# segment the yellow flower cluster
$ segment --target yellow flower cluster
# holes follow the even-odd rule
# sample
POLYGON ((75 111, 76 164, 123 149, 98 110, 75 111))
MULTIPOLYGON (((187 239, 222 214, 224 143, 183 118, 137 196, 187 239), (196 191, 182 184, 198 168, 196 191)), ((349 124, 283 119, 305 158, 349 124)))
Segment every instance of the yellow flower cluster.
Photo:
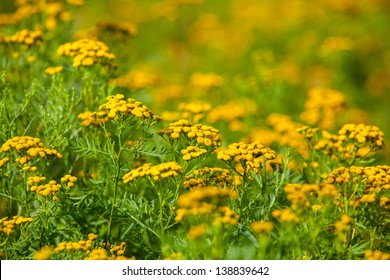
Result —
POLYGON ((93 113, 89 112, 79 113, 78 118, 83 120, 82 124, 85 126, 102 124, 111 120, 116 120, 120 117, 126 118, 130 116, 135 117, 142 120, 146 119, 154 121, 158 121, 161 119, 151 111, 146 106, 139 102, 134 99, 130 98, 126 101, 124 99, 124 95, 120 94, 109 96, 106 98, 107 102, 103 104, 99 107, 99 111, 93 113))
POLYGON ((10 158, 6 157, 0 160, 0 168, 4 165, 10 160, 8 159, 10 158))
POLYGON ((228 206, 224 206, 219 208, 220 215, 216 216, 214 222, 214 224, 221 224, 219 223, 225 224, 238 225, 239 215, 230 208, 228 206))
POLYGON ((66 176, 65 174, 65 176, 61 178, 61 182, 63 183, 67 183, 67 187, 66 188, 68 189, 74 186, 74 184, 77 180, 77 177, 69 175, 68 173, 66 176))
POLYGON ((82 120, 82 125, 86 126, 87 127, 91 125, 95 126, 99 126, 99 124, 103 124, 104 122, 108 121, 108 118, 98 119, 96 117, 96 113, 90 111, 86 111, 88 112, 79 113, 77 117, 78 119, 82 120))
MULTIPOLYGON (((47 197, 50 195, 53 196, 53 201, 54 201, 58 200, 57 193, 61 190, 62 186, 61 184, 56 184, 58 183, 54 180, 49 181, 47 184, 39 185, 37 184, 41 183, 46 180, 46 177, 33 176, 28 178, 27 182, 30 187, 30 191, 35 192, 40 195, 47 197)), ((66 189, 68 189, 74 186, 74 182, 78 179, 77 178, 68 174, 61 178, 61 182, 63 183, 67 183, 66 189)))
POLYGON ((197 239, 203 236, 207 229, 207 226, 205 224, 202 224, 193 226, 188 230, 187 235, 188 239, 193 240, 197 239))
POLYGON ((219 75, 212 73, 202 74, 204 73, 194 73, 190 78, 190 84, 193 86, 202 90, 210 90, 208 89, 219 87, 223 85, 224 81, 223 77, 219 75))
POLYGON ((53 251, 53 247, 51 246, 45 246, 35 252, 34 257, 35 260, 47 260, 52 253, 53 251))
POLYGON ((195 102, 191 102, 183 103, 179 103, 177 112, 163 112, 162 116, 164 120, 168 121, 172 121, 176 120, 185 119, 195 123, 197 123, 206 117, 206 115, 211 109, 211 104, 205 102, 197 101, 195 102))
POLYGON ((250 224, 250 227, 254 232, 258 233, 262 233, 271 231, 274 229, 274 225, 272 222, 266 221, 255 221, 250 224))
POLYGON ((339 130, 337 135, 334 135, 326 131, 322 131, 316 128, 302 127, 297 131, 303 135, 303 136, 314 148, 316 150, 320 151, 324 154, 329 155, 333 160, 340 161, 362 158, 373 152, 384 148, 384 134, 378 127, 360 124, 359 125, 351 124, 346 124, 339 130))
POLYGON ((206 151, 208 150, 200 148, 196 146, 189 146, 181 150, 181 154, 183 155, 183 160, 188 161, 200 157, 208 152, 206 151))
POLYGON ((177 211, 175 220, 179 222, 190 216, 200 216, 204 217, 207 216, 211 218, 215 223, 234 224, 238 223, 238 215, 228 207, 223 205, 224 201, 229 198, 236 199, 238 196, 236 192, 226 188, 208 187, 203 188, 196 188, 189 192, 181 194, 178 199, 178 203, 180 207, 177 211))
POLYGON ((211 123, 215 123, 219 121, 224 121, 228 123, 231 131, 242 131, 244 127, 243 118, 256 111, 256 103, 253 102, 253 100, 245 99, 241 99, 239 100, 233 100, 225 104, 217 106, 211 110, 207 116, 207 121, 211 123))
POLYGON ((15 226, 21 224, 29 222, 32 222, 32 218, 30 217, 14 216, 13 218, 8 220, 8 217, 1 218, 0 221, 0 233, 4 233, 8 235, 12 233, 14 230, 15 226))
POLYGON ((372 166, 364 167, 352 166, 348 168, 344 167, 340 167, 332 171, 332 172, 327 178, 327 182, 336 184, 345 185, 349 183, 355 184, 361 182, 366 186, 366 191, 371 192, 377 192, 390 189, 390 166, 382 165, 378 166, 372 166))
POLYGON ((352 224, 352 220, 351 217, 345 214, 342 214, 341 218, 333 224, 335 231, 338 235, 344 239, 345 237, 345 232, 349 229, 351 224, 352 224))
POLYGON ((378 127, 374 126, 367 125, 361 124, 357 125, 353 124, 346 124, 340 129, 338 133, 339 137, 339 142, 345 142, 352 141, 355 145, 362 146, 368 146, 372 150, 377 150, 383 148, 384 134, 378 127))
POLYGON ((24 19, 32 15, 39 13, 40 9, 34 4, 30 3, 26 1, 15 1, 14 5, 16 6, 16 10, 14 13, 8 14, 0 14, 0 26, 7 25, 15 25, 22 21, 24 19))
POLYGON ((25 29, 18 31, 13 35, 4 37, 4 41, 7 43, 14 43, 23 44, 27 46, 37 45, 38 46, 41 44, 42 40, 42 32, 38 30, 37 31, 33 31, 25 29))
POLYGON ((61 2, 44 2, 42 3, 41 1, 37 4, 41 10, 41 12, 45 14, 46 19, 45 26, 47 30, 52 31, 56 29, 58 24, 58 20, 62 21, 66 21, 70 19, 70 13, 66 11, 65 10, 65 3, 61 2))
POLYGON ((123 183, 129 183, 133 181, 138 178, 144 177, 148 177, 156 181, 178 176, 184 171, 181 165, 175 162, 165 162, 157 165, 154 165, 147 163, 142 166, 127 173, 122 177, 123 183))
POLYGON ((123 256, 126 249, 127 248, 127 244, 125 242, 121 242, 121 244, 116 246, 112 245, 110 249, 110 253, 113 255, 119 256, 123 256))
POLYGON ((118 77, 110 81, 110 83, 114 84, 116 86, 121 87, 125 87, 134 90, 152 87, 156 85, 160 82, 160 78, 156 75, 145 71, 139 70, 134 70, 129 73, 118 77))
POLYGON ((40 195, 47 197, 50 195, 53 196, 53 201, 59 200, 56 194, 59 192, 62 187, 62 185, 57 183, 55 180, 52 180, 47 183, 48 184, 40 185, 34 185, 30 187, 30 191, 35 192, 40 195))
POLYGON ((103 248, 99 247, 99 248, 94 249, 90 252, 88 257, 85 258, 85 260, 107 260, 109 257, 108 252, 103 248))
POLYGON ((182 85, 174 84, 170 84, 168 85, 162 85, 158 87, 153 90, 153 96, 155 100, 158 104, 156 105, 164 105, 164 103, 173 100, 177 100, 183 97, 185 93, 184 88, 182 85))
POLYGON ((313 206, 310 202, 310 197, 315 197, 316 199, 326 197, 330 197, 335 199, 338 197, 339 193, 338 189, 334 185, 325 183, 318 184, 287 184, 284 189, 284 190, 287 195, 287 199, 292 202, 293 206, 299 206, 303 205, 305 207, 313 206))
POLYGON ((362 167, 352 166, 348 168, 340 167, 332 171, 332 172, 327 178, 327 182, 341 186, 339 187, 345 190, 347 185, 363 184, 362 194, 355 194, 355 199, 350 201, 350 205, 356 207, 363 203, 371 203, 378 202, 379 206, 383 207, 386 209, 390 209, 390 200, 387 196, 379 197, 384 192, 390 190, 390 166, 376 166, 362 167))
POLYGON ((251 170, 258 172, 261 168, 264 162, 269 163, 277 158, 276 152, 269 148, 264 146, 259 142, 254 142, 249 144, 242 142, 234 143, 225 148, 219 149, 217 152, 217 158, 226 162, 232 165, 236 165, 235 168, 237 172, 241 173, 241 169, 244 173, 251 170))
POLYGON ((184 119, 191 120, 196 123, 205 118, 206 114, 211 110, 211 104, 205 102, 197 101, 196 102, 182 103, 179 104, 178 107, 179 112, 181 112, 181 118, 184 119))
POLYGON ((37 168, 28 164, 30 160, 36 157, 43 158, 49 156, 55 156, 58 158, 62 158, 62 156, 57 150, 45 148, 44 144, 39 138, 35 138, 28 136, 17 136, 13 138, 6 141, 1 147, 0 152, 6 153, 12 150, 16 150, 16 151, 24 156, 16 158, 16 162, 23 165, 22 171, 36 171, 37 168))
POLYGON ((73 58, 73 67, 86 66, 91 66, 98 63, 103 65, 108 64, 108 61, 115 59, 115 55, 109 52, 109 47, 104 44, 103 42, 86 39, 82 39, 77 41, 64 44, 60 46, 57 51, 57 54, 61 56, 65 55, 73 58))
POLYGON ((56 253, 59 253, 65 251, 78 251, 80 250, 89 253, 91 248, 93 245, 93 241, 99 237, 95 234, 91 233, 88 236, 88 240, 82 240, 75 242, 60 242, 57 246, 53 251, 56 253))
POLYGON ((18 23, 24 19, 32 15, 41 13, 42 17, 46 19, 45 26, 49 31, 54 30, 57 26, 57 20, 66 21, 70 19, 70 13, 66 9, 66 4, 74 6, 80 6, 84 4, 84 0, 53 0, 49 1, 35 0, 23 1, 25 0, 18 0, 14 3, 17 9, 13 14, 0 14, 0 26, 4 24, 10 24, 14 25, 18 23))
POLYGON ((377 250, 369 250, 365 251, 365 258, 369 260, 390 260, 390 254, 388 253, 377 250))
POLYGON ((256 129, 250 132, 248 136, 243 140, 252 142, 257 140, 267 146, 269 146, 274 143, 277 143, 282 146, 286 145, 295 148, 298 152, 304 156, 308 154, 307 148, 301 136, 297 130, 302 127, 302 124, 293 121, 291 116, 273 113, 268 116, 266 120, 267 125, 271 128, 256 129))
POLYGON ((211 186, 215 186, 224 187, 230 184, 233 180, 231 173, 228 169, 225 169, 217 167, 206 167, 196 170, 191 174, 186 176, 184 183, 184 188, 190 188, 211 186))
POLYGON ((296 214, 292 212, 290 208, 286 208, 282 210, 275 210, 272 212, 272 216, 276 218, 278 218, 283 222, 288 223, 292 222, 299 223, 300 221, 300 220, 296 214))
POLYGON ((300 118, 308 124, 311 125, 315 125, 323 129, 329 129, 333 128, 336 119, 345 109, 346 102, 344 97, 342 93, 336 90, 331 89, 327 88, 312 88, 308 93, 308 98, 305 104, 305 111, 301 113, 300 118))
POLYGON ((63 71, 63 66, 58 66, 54 67, 49 67, 45 69, 45 73, 51 75, 53 75, 63 71))
POLYGON ((202 144, 208 147, 212 146, 213 147, 217 147, 221 145, 221 136, 218 130, 210 126, 199 124, 194 125, 190 122, 186 120, 179 120, 179 121, 169 124, 168 128, 159 131, 158 133, 161 135, 166 135, 173 139, 178 139, 182 134, 188 139, 194 139, 198 144, 202 144))
POLYGON ((124 241, 120 245, 114 246, 116 245, 111 245, 109 249, 105 249, 106 245, 104 242, 99 248, 94 249, 89 252, 89 256, 86 257, 85 260, 132 260, 135 258, 128 258, 124 256, 124 253, 126 249, 127 245, 124 241))

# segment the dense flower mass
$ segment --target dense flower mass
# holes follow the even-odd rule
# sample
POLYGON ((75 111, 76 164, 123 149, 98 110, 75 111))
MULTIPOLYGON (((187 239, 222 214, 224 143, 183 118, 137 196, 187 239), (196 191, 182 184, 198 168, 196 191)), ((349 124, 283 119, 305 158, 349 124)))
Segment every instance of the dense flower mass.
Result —
POLYGON ((63 66, 57 66, 55 67, 49 67, 45 69, 45 73, 51 75, 53 75, 59 73, 63 71, 63 66))
POLYGON ((198 123, 206 117, 208 112, 211 110, 211 104, 205 102, 195 101, 197 102, 180 103, 178 106, 178 110, 175 112, 163 112, 162 116, 164 120, 169 121, 174 121, 182 119, 188 120, 195 123, 198 123))
POLYGON ((207 120, 212 123, 215 123, 220 121, 224 121, 229 124, 229 128, 233 131, 242 131, 244 128, 244 123, 243 119, 248 116, 252 114, 256 111, 256 104, 252 100, 246 99, 243 99, 235 101, 231 101, 225 104, 217 106, 211 109, 207 116, 207 120))
POLYGON ((390 260, 390 253, 384 252, 377 250, 369 250, 365 251, 365 258, 368 260, 390 260))
POLYGON ((319 199, 329 197, 333 199, 337 199, 339 192, 337 188, 334 185, 322 183, 320 184, 287 184, 284 189, 288 200, 291 201, 292 205, 298 208, 302 206, 305 207, 314 206, 310 201, 314 198, 316 203, 319 199))
POLYGON ((95 64, 100 64, 104 65, 108 64, 111 60, 115 59, 115 55, 109 52, 109 48, 103 42, 85 39, 84 39, 73 42, 64 44, 59 47, 56 53, 61 56, 67 56, 72 57, 73 61, 72 66, 76 68, 82 66, 91 66, 95 64))
POLYGON ((58 158, 62 158, 62 154, 60 154, 57 150, 53 149, 46 148, 43 142, 38 138, 27 136, 17 136, 6 141, 1 147, 0 152, 5 153, 15 151, 21 157, 18 157, 14 160, 21 165, 24 171, 35 171, 37 167, 32 166, 30 162, 36 159, 56 156, 58 158))
POLYGON ((325 88, 312 88, 308 93, 308 98, 305 104, 305 110, 300 116, 303 121, 310 125, 316 125, 323 129, 331 129, 333 126, 336 119, 345 109, 346 102, 344 95, 340 92, 336 90, 325 88))
POLYGON ((221 136, 218 130, 208 125, 196 124, 195 125, 190 122, 186 120, 179 120, 179 121, 169 124, 168 128, 159 131, 158 133, 161 135, 167 135, 171 139, 178 139, 182 135, 188 139, 189 139, 190 143, 194 142, 200 145, 203 145, 209 147, 217 147, 221 145, 221 136))
POLYGON ((390 200, 386 192, 390 190, 390 166, 374 166, 364 167, 352 166, 348 168, 344 167, 340 167, 332 171, 332 172, 327 178, 327 182, 336 185, 347 195, 353 194, 353 196, 349 203, 352 206, 357 207, 362 204, 371 203, 375 203, 385 209, 390 209, 390 200), (356 185, 360 185, 360 189, 356 189, 356 185))
POLYGON ((264 146, 258 142, 254 142, 249 144, 242 142, 234 143, 225 148, 222 148, 217 151, 217 155, 218 159, 222 160, 229 163, 233 165, 239 165, 236 167, 236 171, 242 174, 241 172, 247 172, 253 170, 254 172, 258 172, 264 164, 268 162, 268 164, 273 163, 277 156, 275 151, 269 148, 264 146))
POLYGON ((286 208, 282 210, 275 210, 272 212, 272 216, 276 218, 280 219, 281 222, 288 223, 292 222, 297 223, 301 222, 300 221, 299 217, 289 208, 286 208))
POLYGON ((99 107, 99 111, 95 112, 88 112, 80 113, 78 116, 79 119, 83 120, 82 124, 86 126, 103 124, 111 120, 117 121, 120 118, 126 119, 132 117, 134 117, 140 120, 149 120, 153 122, 161 119, 152 112, 144 105, 140 102, 134 99, 130 98, 126 101, 124 95, 120 94, 116 94, 118 95, 113 95, 106 98, 107 102, 103 104, 99 107))
POLYGON ((233 182, 233 178, 229 170, 217 167, 203 167, 203 168, 195 170, 192 174, 185 176, 184 187, 185 188, 205 187, 212 185, 220 187, 224 187, 231 184, 233 182))
POLYGON ((252 230, 257 233, 262 233, 271 231, 274 229, 274 225, 272 222, 266 221, 255 221, 250 224, 252 230))
POLYGON ((26 46, 30 46, 35 45, 39 46, 41 44, 42 40, 42 32, 38 30, 39 31, 33 31, 25 29, 22 30, 17 32, 13 35, 4 37, 4 41, 8 43, 12 43, 23 44, 26 46))
POLYGON ((144 165, 125 174, 122 178, 124 183, 128 183, 132 182, 138 178, 147 177, 156 181, 178 176, 184 171, 181 165, 175 162, 166 162, 158 165, 153 165, 149 163, 145 164, 144 165))
POLYGON ((210 217, 215 223, 232 224, 237 224, 239 216, 227 206, 223 206, 227 199, 236 199, 238 195, 236 192, 226 188, 208 187, 203 188, 196 188, 189 192, 181 194, 178 200, 178 204, 180 207, 177 211, 175 220, 179 222, 186 218, 192 217, 210 217))
POLYGON ((378 127, 374 126, 359 124, 360 125, 350 124, 346 124, 339 130, 337 135, 332 134, 327 131, 322 131, 317 128, 302 127, 298 129, 298 132, 302 134, 307 141, 312 145, 314 149, 323 153, 329 156, 334 160, 337 161, 354 163, 354 161, 372 154, 374 152, 384 148, 384 134, 378 127))
POLYGON ((292 120, 291 116, 273 113, 267 117, 266 122, 270 128, 259 128, 254 129, 246 136, 244 140, 252 142, 257 141, 262 143, 267 146, 271 146, 273 143, 277 143, 282 146, 286 145, 295 148, 298 152, 304 156, 307 156, 308 151, 304 141, 302 137, 297 130, 303 126, 299 123, 292 120))
POLYGON ((80 250, 84 251, 89 252, 91 248, 93 245, 93 241, 97 239, 98 235, 92 233, 88 235, 88 239, 86 240, 82 240, 75 242, 60 242, 54 249, 54 253, 59 253, 65 251, 76 250, 74 251, 80 250))
POLYGON ((32 218, 30 217, 15 216, 11 219, 8 219, 8 217, 1 218, 0 221, 0 234, 3 233, 8 235, 12 233, 15 229, 15 226, 18 225, 25 223, 32 222, 32 218))
POLYGON ((0 168, 4 165, 10 160, 8 159, 10 158, 6 157, 0 160, 0 168))
POLYGON ((146 71, 138 70, 134 70, 124 75, 118 77, 110 81, 113 84, 119 87, 125 87, 134 90, 148 88, 152 87, 158 84, 160 79, 157 75, 150 73, 146 71))
POLYGON ((187 161, 198 158, 207 153, 207 150, 200 148, 196 146, 189 146, 182 150, 181 151, 182 156, 183 154, 183 158, 186 162, 187 161))
POLYGON ((219 87, 224 83, 224 78, 219 75, 212 73, 202 74, 204 73, 194 73, 190 78, 190 84, 200 89, 204 90, 208 90, 212 88, 219 87))

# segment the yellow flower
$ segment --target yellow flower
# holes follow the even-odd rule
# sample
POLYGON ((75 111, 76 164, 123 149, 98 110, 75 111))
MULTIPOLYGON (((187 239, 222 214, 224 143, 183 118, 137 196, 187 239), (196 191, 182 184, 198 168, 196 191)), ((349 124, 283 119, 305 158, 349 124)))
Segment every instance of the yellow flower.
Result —
POLYGON ((346 102, 344 97, 342 93, 336 90, 331 89, 327 88, 312 88, 308 93, 308 98, 305 104, 305 111, 301 113, 300 118, 308 124, 311 125, 318 125, 322 129, 329 129, 333 128, 336 117, 342 113, 345 109, 346 102))
POLYGON ((219 75, 212 73, 205 74, 199 73, 194 73, 190 78, 190 84, 193 86, 203 90, 207 90, 212 88, 219 87, 224 83, 224 78, 219 75))
POLYGON ((73 58, 73 67, 79 67, 80 65, 87 66, 91 66, 95 64, 109 65, 108 61, 115 59, 115 55, 109 52, 109 47, 102 42, 93 40, 86 39, 82 39, 77 41, 64 44, 60 46, 57 50, 57 54, 61 56, 68 56, 73 58))
POLYGON ((266 221, 253 221, 250 226, 253 231, 257 233, 261 233, 271 231, 274 229, 274 225, 272 222, 266 221))
POLYGON ((53 247, 51 246, 45 246, 40 249, 34 254, 34 259, 39 260, 47 260, 52 253, 53 251, 53 247))
POLYGON ((145 164, 144 165, 125 174, 122 178, 124 183, 129 183, 140 177, 148 177, 156 181, 165 179, 169 177, 175 177, 180 175, 184 171, 181 165, 175 162, 165 162, 154 166, 149 163, 145 164))
POLYGON ((206 167, 196 170, 191 174, 187 175, 184 182, 184 188, 204 187, 213 185, 221 187, 225 187, 233 182, 233 178, 231 172, 227 169, 220 168, 216 167, 213 168, 209 167, 206 167))
POLYGON ((217 158, 221 160, 229 162, 232 164, 236 164, 236 171, 242 175, 241 168, 244 172, 252 170, 258 173, 264 162, 273 160, 277 158, 276 152, 269 148, 264 146, 258 142, 254 142, 249 144, 242 142, 238 143, 234 143, 225 148, 222 148, 217 151, 217 158))
POLYGON ((119 77, 110 81, 113 84, 120 87, 126 87, 132 89, 130 90, 135 90, 145 88, 149 88, 155 86, 160 82, 160 78, 156 75, 151 73, 139 70, 134 70, 129 73, 125 75, 119 77))
POLYGON ((179 120, 179 121, 169 124, 168 128, 158 131, 158 134, 162 135, 166 135, 173 139, 177 139, 183 136, 190 140, 190 143, 203 145, 207 147, 217 147, 221 145, 221 136, 218 130, 210 126, 199 124, 193 124, 187 120, 179 120))
POLYGON ((6 157, 0 160, 0 168, 4 165, 10 160, 8 159, 10 158, 6 157))
POLYGON ((182 150, 181 151, 181 152, 183 156, 183 160, 188 161, 192 159, 198 158, 207 153, 207 150, 200 148, 196 146, 188 146, 188 147, 182 150))
POLYGON ((365 252, 365 258, 369 260, 390 260, 390 254, 385 252, 382 252, 378 250, 368 250, 366 251, 365 252))
POLYGON ((204 224, 203 224, 196 226, 192 226, 187 233, 188 238, 193 240, 196 239, 197 239, 203 236, 207 229, 207 226, 204 224))
POLYGON ((13 35, 9 36, 5 36, 4 39, 5 42, 12 43, 23 44, 30 47, 30 46, 35 45, 39 46, 41 44, 42 40, 42 33, 40 30, 36 31, 32 31, 25 29, 18 31, 13 35))
POLYGON ((278 218, 283 222, 289 223, 292 222, 299 223, 300 221, 300 219, 288 208, 283 209, 285 210, 275 210, 272 212, 272 216, 278 218))
POLYGON ((49 67, 45 69, 45 73, 50 75, 54 75, 55 74, 63 71, 63 66, 57 66, 55 67, 49 67))

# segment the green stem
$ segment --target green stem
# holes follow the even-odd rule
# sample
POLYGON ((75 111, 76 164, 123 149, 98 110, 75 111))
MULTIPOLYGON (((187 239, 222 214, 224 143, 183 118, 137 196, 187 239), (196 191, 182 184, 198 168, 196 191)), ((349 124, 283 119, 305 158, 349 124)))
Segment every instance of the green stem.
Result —
POLYGON ((118 188, 120 172, 121 170, 121 163, 120 159, 121 153, 123 149, 121 139, 122 131, 120 130, 118 134, 119 144, 119 150, 117 156, 116 163, 117 161, 117 168, 115 173, 114 192, 112 200, 112 202, 110 214, 108 225, 107 238, 107 244, 111 243, 110 242, 111 229, 113 217, 116 201, 118 188))
POLYGON ((113 214, 114 212, 117 195, 117 192, 119 180, 120 166, 119 161, 117 167, 117 168, 115 176, 115 184, 114 191, 111 208, 109 220, 108 226, 107 239, 107 244, 111 243, 110 242, 111 227, 113 218, 113 214))

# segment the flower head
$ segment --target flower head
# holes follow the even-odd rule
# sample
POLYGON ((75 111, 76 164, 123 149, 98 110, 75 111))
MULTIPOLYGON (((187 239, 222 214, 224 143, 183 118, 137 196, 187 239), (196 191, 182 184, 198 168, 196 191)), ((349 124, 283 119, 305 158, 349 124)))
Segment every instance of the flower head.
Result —
POLYGON ((155 181, 166 179, 170 177, 175 177, 180 175, 184 171, 181 165, 175 162, 166 162, 158 165, 151 165, 150 163, 144 164, 144 165, 125 174, 122 178, 124 183, 129 183, 133 181, 138 178, 145 177, 152 179, 155 181))
POLYGON ((109 47, 102 42, 86 39, 82 39, 77 41, 61 45, 57 50, 57 54, 61 56, 70 56, 73 60, 73 67, 77 68, 78 67, 83 66, 87 67, 92 65, 97 64, 107 65, 109 61, 115 59, 115 55, 109 52, 109 47))

